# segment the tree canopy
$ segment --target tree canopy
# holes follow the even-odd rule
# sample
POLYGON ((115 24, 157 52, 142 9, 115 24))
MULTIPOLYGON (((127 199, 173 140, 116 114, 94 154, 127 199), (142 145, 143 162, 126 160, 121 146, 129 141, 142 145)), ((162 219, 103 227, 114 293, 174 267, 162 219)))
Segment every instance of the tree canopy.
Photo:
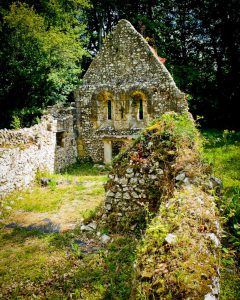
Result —
POLYGON ((0 108, 3 113, 0 123, 5 124, 10 121, 6 117, 6 110, 11 115, 14 110, 30 109, 42 107, 52 104, 58 101, 65 101, 69 99, 71 93, 79 82, 83 70, 87 68, 92 58, 86 54, 91 53, 93 57, 101 47, 106 35, 121 18, 127 18, 134 26, 158 52, 159 56, 167 58, 166 64, 178 85, 188 96, 191 111, 195 115, 204 116, 203 123, 208 126, 231 128, 239 127, 238 115, 240 58, 240 36, 239 32, 240 24, 240 2, 236 0, 227 1, 205 0, 189 0, 185 1, 175 0, 132 0, 128 1, 104 0, 66 0, 38 0, 24 1, 19 2, 6 1, 2 4, 0 29, 1 33, 0 53, 1 57, 1 67, 0 108))
POLYGON ((0 50, 1 56, 0 103, 1 111, 6 113, 0 117, 3 118, 2 123, 9 122, 7 112, 11 115, 13 113, 22 115, 24 121, 24 115, 34 114, 47 105, 51 105, 57 102, 66 100, 75 87, 79 82, 81 71, 81 58, 88 53, 84 47, 86 39, 85 23, 82 9, 88 7, 88 3, 83 0, 55 1, 44 1, 44 0, 31 5, 24 3, 12 3, 8 10, 2 11, 1 28, 1 45, 0 50))

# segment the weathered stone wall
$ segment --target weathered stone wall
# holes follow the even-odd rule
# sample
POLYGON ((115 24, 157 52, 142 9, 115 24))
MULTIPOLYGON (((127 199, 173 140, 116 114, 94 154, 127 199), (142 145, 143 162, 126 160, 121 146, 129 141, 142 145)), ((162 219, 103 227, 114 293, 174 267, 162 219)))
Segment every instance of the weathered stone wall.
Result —
POLYGON ((171 113, 164 115, 152 125, 148 126, 128 149, 117 157, 113 164, 113 169, 106 184, 106 197, 103 206, 102 223, 117 231, 135 231, 138 227, 142 228, 144 220, 155 216, 147 227, 143 242, 139 247, 137 255, 135 278, 132 299, 168 299, 168 295, 172 299, 218 299, 219 293, 218 250, 220 245, 219 238, 220 232, 217 211, 211 191, 216 187, 216 180, 212 178, 208 167, 202 163, 198 147, 199 140, 197 131, 194 126, 192 119, 186 116, 171 113))
POLYGON ((70 107, 59 107, 55 106, 51 108, 49 108, 48 113, 52 116, 54 120, 57 120, 57 124, 55 134, 56 147, 55 148, 55 154, 54 171, 58 172, 72 164, 76 162, 77 154, 77 149, 75 131, 75 118, 76 120, 75 112, 75 108, 73 102, 70 107))
POLYGON ((73 128, 73 118, 71 109, 61 109, 54 107, 44 116, 43 116, 40 123, 30 128, 26 128, 18 130, 0 130, 0 197, 2 197, 6 194, 11 192, 16 189, 26 188, 35 178, 37 170, 52 172, 60 170, 75 162, 77 155, 75 139, 73 128), (57 136, 60 131, 61 145, 60 147, 57 142, 57 136))
POLYGON ((75 95, 78 120, 77 125, 79 133, 78 140, 79 156, 91 156, 95 161, 99 160, 103 160, 103 143, 104 139, 121 138, 135 135, 153 119, 167 111, 183 112, 187 110, 187 105, 183 94, 176 86, 172 77, 155 53, 145 40, 133 27, 127 20, 121 20, 107 39, 102 49, 90 66, 83 79, 83 83, 75 95), (111 101, 111 120, 108 116, 108 101, 111 101), (142 102, 142 109, 143 115, 140 117, 140 99, 142 102))

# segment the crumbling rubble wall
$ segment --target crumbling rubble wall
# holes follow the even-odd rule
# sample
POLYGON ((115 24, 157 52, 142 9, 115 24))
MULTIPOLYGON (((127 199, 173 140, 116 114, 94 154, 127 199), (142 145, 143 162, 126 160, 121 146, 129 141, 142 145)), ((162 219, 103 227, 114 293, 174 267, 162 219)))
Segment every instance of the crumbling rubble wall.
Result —
POLYGON ((219 239, 220 231, 217 211, 212 193, 216 185, 216 181, 211 175, 209 167, 203 163, 201 159, 199 135, 191 118, 186 115, 178 115, 174 113, 167 113, 143 130, 141 134, 125 152, 120 153, 113 164, 113 170, 109 175, 109 180, 106 185, 106 196, 103 209, 102 222, 109 225, 112 230, 121 230, 134 231, 145 219, 152 220, 147 222, 146 229, 143 240, 138 249, 132 295, 132 299, 218 299, 219 293, 219 273, 218 268, 220 243, 219 239))

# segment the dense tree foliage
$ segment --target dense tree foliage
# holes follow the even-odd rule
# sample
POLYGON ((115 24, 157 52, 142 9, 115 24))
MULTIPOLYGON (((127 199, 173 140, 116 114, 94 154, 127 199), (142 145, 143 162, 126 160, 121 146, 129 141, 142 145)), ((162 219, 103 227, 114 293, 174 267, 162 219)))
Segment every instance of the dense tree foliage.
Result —
POLYGON ((84 42, 87 41, 86 49, 94 56, 101 47, 106 35, 121 18, 127 18, 134 26, 157 50, 159 55, 167 59, 166 64, 178 85, 188 96, 191 111, 196 115, 204 116, 203 122, 209 126, 235 128, 239 127, 238 115, 240 58, 240 23, 240 2, 236 0, 185 0, 129 0, 90 0, 90 4, 85 0, 33 0, 27 1, 21 0, 22 4, 15 4, 10 0, 6 0, 2 2, 1 19, 1 38, 0 51, 1 57, 0 108, 4 113, 8 110, 39 107, 68 99, 71 92, 79 81, 82 69, 86 69, 91 61, 91 57, 85 57, 84 42), (84 26, 86 20, 86 32, 84 26))
POLYGON ((53 104, 60 101, 65 101, 74 88, 79 82, 79 77, 81 73, 81 59, 86 52, 83 47, 83 44, 86 39, 85 27, 83 17, 82 8, 86 8, 88 4, 83 0, 79 0, 59 1, 61 0, 47 1, 33 1, 32 7, 25 3, 12 3, 8 10, 2 11, 1 28, 1 44, 0 49, 1 59, 0 100, 1 122, 3 125, 9 122, 9 117, 15 114, 22 121, 30 120, 29 115, 37 114, 44 106, 53 104))

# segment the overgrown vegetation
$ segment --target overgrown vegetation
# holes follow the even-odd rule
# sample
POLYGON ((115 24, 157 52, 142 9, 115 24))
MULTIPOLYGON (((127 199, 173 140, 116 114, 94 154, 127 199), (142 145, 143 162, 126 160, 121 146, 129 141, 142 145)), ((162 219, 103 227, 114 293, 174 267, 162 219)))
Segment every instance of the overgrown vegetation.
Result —
MULTIPOLYGON (((91 162, 72 166, 62 174, 39 174, 37 179, 44 178, 52 179, 47 186, 40 188, 39 184, 24 192, 14 194, 5 199, 5 216, 1 215, 0 244, 0 258, 1 262, 0 273, 0 298, 7 299, 60 299, 64 298, 97 300, 108 299, 147 299, 152 292, 152 283, 157 297, 162 294, 171 299, 178 293, 180 298, 196 289, 200 293, 209 291, 209 279, 214 272, 210 265, 216 263, 216 258, 212 256, 203 257, 204 252, 198 252, 200 234, 207 229, 213 231, 214 211, 197 218, 199 206, 205 195, 198 201, 184 202, 186 197, 194 200, 198 190, 180 192, 167 204, 161 207, 161 218, 157 215, 148 228, 143 248, 134 235, 111 234, 113 241, 107 246, 102 245, 96 235, 84 234, 77 229, 62 233, 43 233, 34 230, 30 231, 23 228, 8 228, 4 227, 16 212, 24 210, 28 213, 52 214, 59 213, 59 207, 65 203, 71 206, 78 198, 81 208, 74 208, 79 222, 82 217, 89 219, 96 217, 96 206, 103 197, 104 193, 102 185, 106 180, 106 172, 103 167, 94 167, 91 162), (175 244, 167 244, 164 239, 170 233, 174 234, 179 233, 175 244), (141 277, 142 285, 132 289, 133 276, 135 272, 141 277), (136 246, 140 261, 134 270, 136 246), (171 292, 165 293, 164 284, 171 286, 171 292), (199 259, 209 264, 196 264, 199 259), (204 276, 205 284, 199 284, 204 276), (195 226, 197 219, 200 223, 198 227, 195 226), (85 203, 90 205, 86 210, 85 203), (76 182, 87 183, 83 185, 76 182)), ((239 202, 239 161, 238 157, 240 148, 239 133, 208 131, 203 133, 206 140, 204 151, 205 158, 213 165, 214 175, 223 179, 224 195, 220 203, 221 213, 225 221, 225 230, 222 250, 223 254, 221 273, 221 300, 235 300, 240 298, 240 277, 238 272, 239 246, 238 242, 239 202)), ((176 160, 178 173, 186 165, 190 166, 198 159, 191 160, 188 151, 182 151, 184 145, 193 148, 193 139, 202 146, 192 121, 183 116, 170 115, 164 116, 162 127, 158 122, 152 123, 139 139, 138 143, 149 131, 156 136, 162 131, 166 143, 171 147, 171 141, 179 142, 179 147, 170 150, 181 153, 181 159, 176 160), (178 124, 175 128, 172 123, 178 124)), ((189 168, 184 170, 189 178, 194 178, 194 174, 201 174, 201 167, 189 168)), ((209 245, 202 246, 215 251, 214 245, 209 239, 209 245)), ((108 228, 101 228, 100 232, 110 234, 108 228)))
MULTIPOLYGON (((196 154, 190 156, 187 152, 199 147, 200 141, 198 132, 194 125, 193 120, 189 118, 188 114, 179 114, 172 112, 163 115, 154 121, 142 131, 138 137, 114 158, 112 172, 110 172, 110 178, 106 185, 106 190, 113 192, 119 191, 121 193, 116 182, 116 177, 121 181, 128 182, 128 189, 127 193, 134 194, 135 190, 136 197, 132 201, 131 206, 123 217, 119 218, 118 213, 121 213, 121 206, 128 206, 128 202, 123 199, 121 205, 113 201, 111 211, 108 215, 108 225, 114 230, 129 231, 129 228, 134 227, 141 229, 145 226, 145 222, 141 222, 139 227, 139 221, 144 219, 147 215, 146 211, 155 214, 158 210, 159 206, 164 199, 171 197, 174 187, 176 174, 184 170, 188 164, 189 169, 194 167, 194 161, 197 162, 199 158, 199 153, 195 151, 196 154), (136 182, 141 182, 141 186, 136 187, 136 182), (129 175, 128 172, 131 173, 131 179, 127 179, 129 175), (181 154, 182 160, 178 160, 181 154)), ((190 176, 190 170, 186 171, 186 176, 190 176)), ((201 166, 199 166, 199 171, 202 171, 201 166)), ((196 170, 191 171, 196 173, 196 170)))
POLYGON ((217 245, 210 239, 203 237, 210 232, 217 235, 216 218, 213 199, 199 189, 192 186, 191 189, 186 188, 180 191, 175 193, 174 197, 161 205, 156 217, 151 222, 146 231, 142 244, 138 247, 137 256, 137 264, 135 276, 135 285, 131 299, 204 299, 205 295, 211 292, 210 286, 212 282, 213 277, 217 276, 216 268, 219 266, 217 245))
POLYGON ((219 241, 217 237, 219 235, 217 223, 218 221, 217 212, 208 182, 211 174, 201 159, 201 139, 193 121, 187 114, 179 115, 175 113, 166 113, 147 127, 136 142, 133 151, 145 140, 154 145, 151 151, 150 157, 154 156, 156 162, 159 158, 164 160, 163 172, 168 174, 162 185, 162 192, 159 209, 155 212, 154 217, 147 226, 142 243, 138 245, 134 287, 132 294, 132 299, 203 299, 211 290, 210 286, 214 277, 218 276, 216 271, 219 266, 218 257, 219 241), (179 182, 176 176, 182 174, 187 181, 179 182), (212 235, 217 241, 211 240, 212 235))

